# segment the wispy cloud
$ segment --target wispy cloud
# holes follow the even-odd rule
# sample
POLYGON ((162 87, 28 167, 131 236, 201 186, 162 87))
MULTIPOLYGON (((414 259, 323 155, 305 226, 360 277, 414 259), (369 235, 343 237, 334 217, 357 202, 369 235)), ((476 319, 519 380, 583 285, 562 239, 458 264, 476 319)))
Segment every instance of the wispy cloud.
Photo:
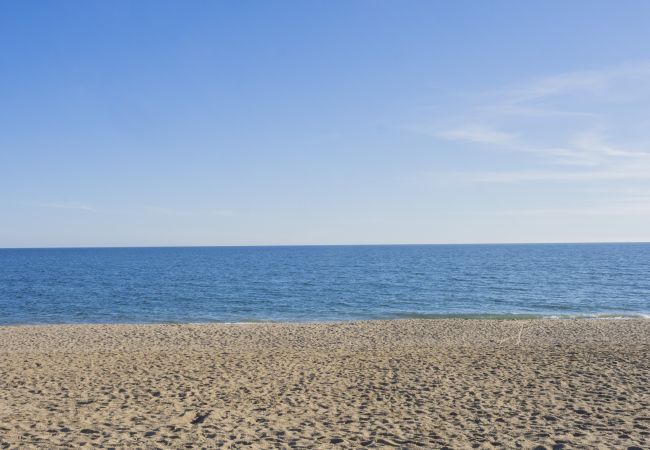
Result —
MULTIPOLYGON (((444 125, 433 123, 426 126, 418 126, 417 130, 439 139, 479 148, 485 151, 505 151, 522 156, 519 169, 481 171, 464 173, 459 179, 477 182, 543 182, 566 181, 580 182, 612 180, 650 180, 650 137, 645 127, 650 119, 650 62, 636 62, 599 70, 568 72, 539 78, 487 92, 474 95, 474 101, 452 119, 444 118, 444 125), (577 170, 566 170, 572 166, 577 170)), ((516 166, 511 160, 509 166, 516 166)))
POLYGON ((60 202, 44 202, 35 204, 34 206, 45 208, 75 210, 90 212, 101 212, 101 210, 85 203, 66 201, 60 202))
POLYGON ((509 145, 514 143, 517 136, 515 134, 497 130, 485 125, 475 124, 467 124, 455 128, 434 132, 433 135, 448 140, 455 140, 473 143, 499 145, 509 145))
POLYGON ((615 94, 612 90, 613 85, 622 83, 627 84, 631 82, 637 85, 641 83, 647 86, 649 81, 650 71, 650 62, 646 61, 624 63, 616 66, 597 70, 588 70, 567 72, 538 78, 493 92, 495 96, 500 97, 504 104, 525 104, 537 100, 557 96, 563 96, 577 94, 600 94, 610 97, 615 94))
POLYGON ((650 204, 641 202, 625 202, 620 204, 614 203, 610 204, 598 205, 580 206, 557 208, 533 208, 511 209, 488 211, 481 211, 463 212, 462 215, 481 216, 511 216, 515 217, 528 216, 612 216, 634 215, 650 216, 650 204))
POLYGON ((571 182, 590 181, 642 180, 650 180, 650 167, 646 166, 641 167, 625 166, 621 166, 605 170, 591 171, 537 171, 529 170, 493 172, 469 172, 457 174, 457 178, 472 182, 489 183, 503 183, 545 181, 571 182))
POLYGON ((231 217, 235 215, 234 211, 208 208, 202 209, 181 209, 156 206, 148 206, 143 209, 151 213, 174 216, 212 216, 231 217))
POLYGON ((236 215, 234 211, 214 208, 188 208, 188 209, 169 207, 148 205, 140 206, 126 206, 121 208, 98 207, 83 202, 67 201, 55 201, 51 202, 30 203, 25 205, 34 207, 67 210, 73 210, 93 213, 116 214, 127 215, 140 214, 176 216, 208 216, 231 217, 236 215))

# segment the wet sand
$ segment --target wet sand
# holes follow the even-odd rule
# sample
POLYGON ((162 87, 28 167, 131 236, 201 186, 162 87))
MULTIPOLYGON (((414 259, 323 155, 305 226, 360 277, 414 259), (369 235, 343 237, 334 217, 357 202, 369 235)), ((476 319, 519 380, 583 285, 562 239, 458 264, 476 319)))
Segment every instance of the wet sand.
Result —
POLYGON ((650 320, 544 320, 524 321, 462 320, 409 320, 303 325, 99 325, 0 327, 0 448, 60 448, 80 446, 106 448, 444 448, 649 448, 650 436, 650 320))

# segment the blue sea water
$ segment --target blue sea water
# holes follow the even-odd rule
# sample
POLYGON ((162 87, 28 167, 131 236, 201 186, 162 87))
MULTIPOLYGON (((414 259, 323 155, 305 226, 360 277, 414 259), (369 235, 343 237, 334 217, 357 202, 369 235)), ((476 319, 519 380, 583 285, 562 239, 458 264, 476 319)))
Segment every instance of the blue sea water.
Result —
POLYGON ((281 321, 298 322, 415 317, 519 317, 617 315, 630 316, 650 314, 650 244, 533 244, 529 245, 439 245, 156 248, 26 249, 0 249, 0 324, 83 323, 219 322, 281 321))

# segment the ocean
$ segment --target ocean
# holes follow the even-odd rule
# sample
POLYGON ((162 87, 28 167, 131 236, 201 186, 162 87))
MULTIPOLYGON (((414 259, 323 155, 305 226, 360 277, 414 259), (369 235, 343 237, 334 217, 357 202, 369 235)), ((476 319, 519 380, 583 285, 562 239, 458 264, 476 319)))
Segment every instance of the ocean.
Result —
POLYGON ((156 248, 0 249, 0 324, 259 322, 313 322, 373 319, 459 317, 484 318, 581 317, 613 317, 646 316, 650 314, 650 244, 548 244, 470 245, 206 247, 156 248))

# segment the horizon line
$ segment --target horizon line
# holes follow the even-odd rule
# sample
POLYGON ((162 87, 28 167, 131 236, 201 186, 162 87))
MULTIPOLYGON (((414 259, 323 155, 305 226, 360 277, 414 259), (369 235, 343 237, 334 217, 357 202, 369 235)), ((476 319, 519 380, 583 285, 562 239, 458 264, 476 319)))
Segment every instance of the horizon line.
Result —
POLYGON ((50 249, 54 250, 59 249, 63 250, 68 249, 72 250, 77 249, 130 249, 183 248, 249 248, 298 247, 365 247, 408 246, 459 246, 464 245, 468 246, 473 245, 578 245, 601 244, 650 244, 650 241, 573 241, 552 242, 460 242, 438 243, 377 243, 355 244, 254 244, 190 245, 100 245, 78 246, 38 246, 16 247, 0 247, 0 250, 45 250, 50 249))

